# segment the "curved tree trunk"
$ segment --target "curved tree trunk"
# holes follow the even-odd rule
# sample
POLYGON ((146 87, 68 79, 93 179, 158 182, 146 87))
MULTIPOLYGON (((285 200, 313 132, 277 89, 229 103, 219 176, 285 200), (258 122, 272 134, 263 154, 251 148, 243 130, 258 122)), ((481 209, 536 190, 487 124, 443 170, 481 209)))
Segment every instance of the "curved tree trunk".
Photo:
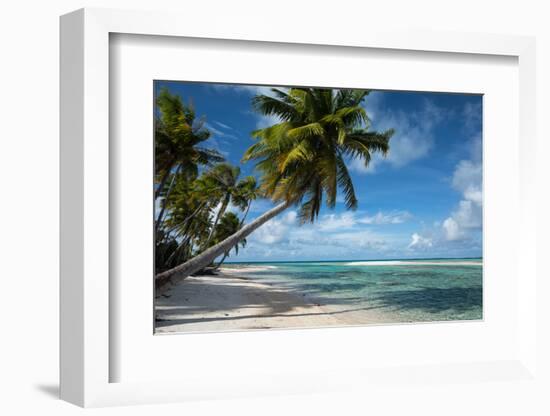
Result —
POLYGON ((262 225, 274 217, 288 208, 290 205, 287 201, 276 206, 251 222, 229 237, 182 264, 164 272, 160 273, 155 276, 155 285, 158 292, 168 287, 169 285, 178 283, 190 275, 198 271, 212 263, 218 256, 230 250, 244 238, 245 238, 262 225))

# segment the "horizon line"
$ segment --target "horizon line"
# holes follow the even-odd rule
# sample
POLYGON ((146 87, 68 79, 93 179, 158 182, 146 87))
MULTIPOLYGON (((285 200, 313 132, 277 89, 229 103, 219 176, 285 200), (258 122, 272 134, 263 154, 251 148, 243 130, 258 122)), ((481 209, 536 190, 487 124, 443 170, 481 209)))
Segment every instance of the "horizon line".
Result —
POLYGON ((413 260, 460 260, 458 259, 467 260, 472 260, 483 259, 483 256, 479 256, 475 257, 437 257, 415 258, 396 258, 374 259, 365 260, 365 259, 334 260, 271 260, 263 261, 259 260, 243 261, 226 261, 225 264, 255 263, 299 263, 322 262, 365 262, 388 261, 413 260))

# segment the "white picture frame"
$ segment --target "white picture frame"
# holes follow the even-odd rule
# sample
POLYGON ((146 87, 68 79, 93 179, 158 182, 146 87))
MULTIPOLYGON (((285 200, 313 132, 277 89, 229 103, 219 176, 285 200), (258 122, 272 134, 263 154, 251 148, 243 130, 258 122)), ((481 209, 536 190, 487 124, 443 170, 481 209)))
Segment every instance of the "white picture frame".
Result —
POLYGON ((379 382, 390 383, 433 380, 436 376, 448 381, 458 380, 475 383, 487 378, 519 381, 536 377, 536 289, 537 273, 535 268, 536 218, 529 213, 535 212, 535 153, 533 144, 535 140, 535 43, 533 38, 499 35, 420 32, 364 29, 359 33, 353 28, 328 34, 319 29, 303 32, 291 27, 283 32, 267 21, 260 26, 241 28, 242 33, 236 33, 230 22, 210 28, 176 14, 98 9, 83 9, 61 17, 61 337, 60 341, 61 377, 61 398, 81 406, 97 406, 168 402, 219 397, 236 397, 272 394, 331 391, 350 387, 341 380, 349 376, 355 385, 372 385, 379 382), (517 294, 518 347, 505 359, 464 363, 443 362, 439 365, 418 363, 414 370, 383 368, 364 370, 326 369, 324 378, 284 372, 269 375, 269 380, 234 383, 222 373, 218 380, 196 378, 180 381, 112 382, 110 367, 118 358, 110 348, 110 311, 114 308, 109 279, 112 262, 109 255, 110 223, 109 190, 110 186, 109 129, 109 102, 110 86, 109 63, 109 36, 114 33, 259 42, 279 42, 283 44, 317 45, 394 50, 425 51, 443 54, 499 55, 517 58, 519 70, 519 138, 525 145, 519 148, 519 200, 517 256, 522 275, 517 294), (484 377, 471 376, 476 372, 482 372, 484 377))

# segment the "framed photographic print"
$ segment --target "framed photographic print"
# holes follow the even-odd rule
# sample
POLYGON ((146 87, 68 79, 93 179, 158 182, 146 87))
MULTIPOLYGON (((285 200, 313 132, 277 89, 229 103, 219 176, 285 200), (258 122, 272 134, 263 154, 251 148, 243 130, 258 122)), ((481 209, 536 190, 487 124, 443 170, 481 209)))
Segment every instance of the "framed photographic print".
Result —
POLYGON ((210 29, 173 14, 86 9, 61 17, 61 397, 82 407, 316 392, 398 389, 435 383, 536 382, 535 219, 531 215, 535 170, 534 133, 534 40, 520 37, 464 34, 345 29, 329 36, 319 29, 304 34, 293 27, 283 33, 268 22, 237 35, 228 21, 210 29))
POLYGON ((303 87, 277 87, 214 83, 154 81, 155 110, 155 333, 336 326, 385 323, 482 320, 482 95, 303 87))

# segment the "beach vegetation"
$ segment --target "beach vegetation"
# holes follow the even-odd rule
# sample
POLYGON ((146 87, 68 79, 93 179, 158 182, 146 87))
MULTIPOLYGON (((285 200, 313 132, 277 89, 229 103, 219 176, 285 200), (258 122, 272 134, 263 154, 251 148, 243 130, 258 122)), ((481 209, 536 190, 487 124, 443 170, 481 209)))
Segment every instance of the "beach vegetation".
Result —
POLYGON ((340 192, 348 209, 356 210, 358 202, 349 167, 351 161, 359 159, 368 167, 374 154, 387 155, 393 130, 373 131, 363 104, 369 94, 368 90, 310 88, 272 89, 270 94, 261 94, 254 97, 251 104, 253 110, 276 121, 271 125, 252 132, 253 143, 241 158, 243 163, 254 163, 258 178, 251 176, 239 179, 241 169, 226 162, 218 152, 206 146, 211 133, 205 126, 204 119, 197 119, 192 106, 184 104, 181 99, 165 90, 161 91, 157 100, 158 113, 155 131, 156 150, 155 155, 155 202, 158 212, 155 223, 156 239, 156 287, 160 290, 208 267, 217 268, 231 252, 244 244, 248 236, 264 224, 290 207, 296 207, 300 223, 315 222, 323 204, 332 209, 340 192), (274 202, 275 206, 246 224, 246 219, 252 202, 258 198, 266 198, 274 202), (239 219, 235 212, 227 210, 231 206, 243 216, 239 219))

